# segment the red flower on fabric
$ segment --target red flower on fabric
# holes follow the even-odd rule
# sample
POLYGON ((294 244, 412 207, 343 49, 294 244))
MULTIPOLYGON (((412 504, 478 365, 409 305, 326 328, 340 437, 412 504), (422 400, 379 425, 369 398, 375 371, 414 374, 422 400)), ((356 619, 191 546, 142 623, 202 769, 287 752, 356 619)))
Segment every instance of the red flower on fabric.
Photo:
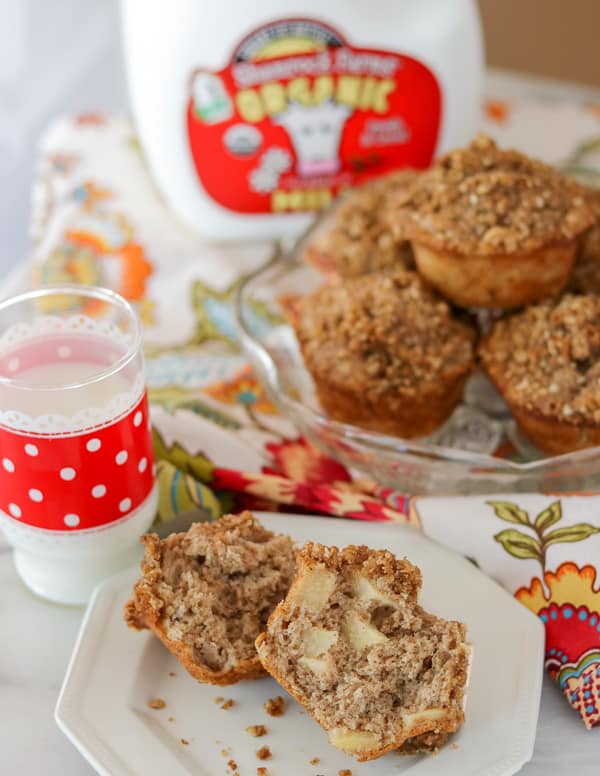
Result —
POLYGON ((263 467, 263 473, 282 475, 293 480, 308 483, 320 483, 351 482, 352 478, 347 469, 341 464, 333 459, 328 457, 306 440, 302 438, 289 441, 267 443, 266 448, 273 458, 273 465, 263 467))

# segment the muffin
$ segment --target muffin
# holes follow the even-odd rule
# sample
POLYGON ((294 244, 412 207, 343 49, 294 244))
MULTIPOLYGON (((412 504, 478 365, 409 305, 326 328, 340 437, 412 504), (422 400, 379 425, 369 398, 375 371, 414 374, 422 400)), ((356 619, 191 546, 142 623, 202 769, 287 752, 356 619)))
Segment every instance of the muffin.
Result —
POLYGON ((512 308, 531 303, 561 291, 566 285, 581 235, 594 223, 595 217, 583 187, 561 175, 552 168, 512 150, 500 150, 492 140, 479 135, 466 149, 457 149, 445 155, 430 169, 416 178, 407 191, 395 194, 395 203, 391 210, 397 235, 411 240, 418 270, 424 278, 455 304, 466 307, 512 308))
POLYGON ((363 762, 400 748, 412 752, 437 746, 462 725, 470 652, 464 624, 439 618, 422 610, 417 601, 422 579, 419 569, 406 560, 398 560, 387 550, 372 550, 364 546, 352 546, 342 549, 309 543, 299 553, 297 573, 285 600, 279 604, 268 620, 267 629, 255 642, 262 665, 313 717, 327 732, 331 744, 363 762))
POLYGON ((321 288, 297 301, 292 320, 307 368, 312 376, 321 405, 332 418, 378 432, 410 438, 428 435, 447 419, 460 399, 465 381, 473 368, 475 331, 470 325, 454 317, 448 304, 422 282, 416 273, 405 270, 398 270, 392 273, 376 273, 346 280, 337 285, 321 288))
POLYGON ((600 444, 600 297, 589 295, 574 296, 569 294, 560 299, 547 300, 497 322, 490 333, 480 345, 479 354, 484 368, 508 404, 517 423, 525 436, 543 452, 554 455, 600 444))
POLYGON ((333 212, 307 246, 304 258, 319 271, 334 278, 359 276, 370 272, 414 266, 411 247, 407 240, 393 231, 389 222, 387 204, 393 194, 403 190, 413 181, 417 173, 411 170, 401 170, 369 182, 345 193, 333 212))
POLYGON ((568 289, 573 292, 582 293, 600 294, 600 190, 587 188, 588 201, 596 217, 592 226, 582 235, 569 282, 568 289))
POLYGON ((132 597, 125 608, 125 621, 134 629, 151 629, 195 679, 201 682, 224 685, 265 675, 253 645, 276 604, 287 594, 294 572, 295 554, 290 537, 268 532, 250 512, 237 515, 228 515, 212 523, 194 523, 186 533, 173 534, 161 541, 156 534, 144 536, 145 556, 142 562, 142 576, 135 586, 132 597))

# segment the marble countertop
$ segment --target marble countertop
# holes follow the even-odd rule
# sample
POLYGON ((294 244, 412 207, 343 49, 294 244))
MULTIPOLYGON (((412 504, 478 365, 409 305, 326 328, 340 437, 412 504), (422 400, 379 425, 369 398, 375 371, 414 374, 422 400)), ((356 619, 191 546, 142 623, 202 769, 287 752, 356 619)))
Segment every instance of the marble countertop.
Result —
MULTIPOLYGON (((34 597, 20 582, 13 567, 11 550, 0 536, 0 619, 4 636, 0 656, 0 774, 42 774, 46 776, 89 776, 95 772, 58 729, 53 717, 54 708, 83 614, 83 609, 48 604, 34 597)), ((525 776, 562 776, 567 773, 575 773, 579 776, 597 776, 600 748, 600 730, 586 731, 562 698, 558 688, 546 677, 543 692, 534 759, 520 771, 525 776)))

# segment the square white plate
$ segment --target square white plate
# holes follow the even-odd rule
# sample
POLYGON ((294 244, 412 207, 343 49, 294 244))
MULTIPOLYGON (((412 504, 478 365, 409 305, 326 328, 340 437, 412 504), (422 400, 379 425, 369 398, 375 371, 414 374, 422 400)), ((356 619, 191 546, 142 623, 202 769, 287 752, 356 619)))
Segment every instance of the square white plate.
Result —
POLYGON ((129 630, 123 620, 123 609, 139 570, 130 569, 100 585, 89 605, 56 708, 57 724, 101 775, 118 776, 162 776, 232 774, 227 761, 235 760, 240 776, 255 775, 259 766, 268 767, 270 776, 336 776, 341 769, 350 769, 353 776, 398 774, 409 770, 411 775, 502 776, 515 773, 532 757, 539 706, 543 668, 544 631, 541 621, 468 561, 429 540, 412 527, 305 516, 265 513, 260 516, 267 528, 291 534, 297 541, 316 540, 325 544, 367 544, 374 548, 385 548, 416 563, 423 571, 422 605, 437 615, 466 622, 474 653, 464 726, 438 754, 412 757, 392 754, 362 765, 329 745, 325 733, 271 678, 222 688, 196 683, 152 634, 129 630), (286 714, 275 719, 264 714, 263 702, 279 693, 288 699, 286 714), (244 728, 265 723, 269 734, 253 739, 244 728), (266 763, 257 759, 255 751, 266 744, 274 756, 266 763), (220 696, 236 701, 234 707, 223 711, 214 699, 220 696), (153 710, 147 704, 152 697, 166 700, 165 709, 153 710), (309 765, 318 756, 319 765, 309 765))

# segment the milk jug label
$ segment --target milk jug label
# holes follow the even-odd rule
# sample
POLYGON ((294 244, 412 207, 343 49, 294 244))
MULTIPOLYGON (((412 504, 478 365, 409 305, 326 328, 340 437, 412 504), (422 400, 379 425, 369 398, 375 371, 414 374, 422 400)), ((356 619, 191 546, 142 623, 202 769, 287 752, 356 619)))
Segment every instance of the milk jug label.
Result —
POLYGON ((199 67, 190 75, 187 111, 187 131, 192 163, 203 188, 214 201, 236 213, 255 214, 312 211, 326 207, 340 190, 401 167, 423 168, 430 163, 437 141, 441 117, 441 92, 435 76, 423 63, 400 53, 354 47, 329 26, 317 21, 298 19, 272 22, 247 36, 236 48, 229 63, 218 73, 199 67))

